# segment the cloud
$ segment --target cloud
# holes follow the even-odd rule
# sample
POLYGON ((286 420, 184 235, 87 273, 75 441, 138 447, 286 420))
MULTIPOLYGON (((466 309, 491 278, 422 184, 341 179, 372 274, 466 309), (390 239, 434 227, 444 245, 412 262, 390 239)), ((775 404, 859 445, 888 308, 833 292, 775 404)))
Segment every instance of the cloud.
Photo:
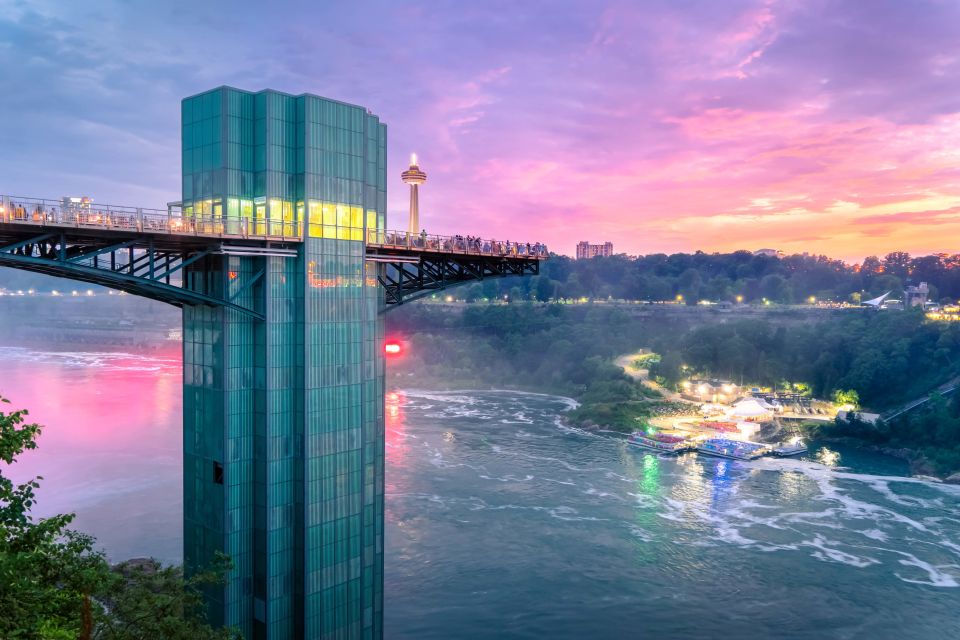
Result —
POLYGON ((222 84, 320 94, 367 106, 389 124, 390 215, 393 226, 404 226, 407 195, 398 178, 410 151, 417 151, 430 180, 421 193, 422 217, 429 231, 544 240, 554 248, 571 254, 577 240, 613 240, 618 250, 637 253, 772 247, 849 257, 892 250, 952 250, 960 234, 954 203, 960 190, 960 9, 958 4, 930 0, 854 3, 837 0, 645 0, 490 2, 279 3, 237 11, 230 2, 0 1, 0 67, 6 71, 4 99, 0 101, 0 173, 11 190, 38 195, 89 193, 99 200, 158 207, 179 197, 179 98, 222 84))

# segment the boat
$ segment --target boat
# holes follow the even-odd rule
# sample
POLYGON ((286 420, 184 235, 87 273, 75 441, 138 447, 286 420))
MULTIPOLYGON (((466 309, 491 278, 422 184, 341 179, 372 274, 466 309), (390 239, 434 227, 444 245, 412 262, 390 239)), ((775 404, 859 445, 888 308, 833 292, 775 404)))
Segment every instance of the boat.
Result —
POLYGON ((781 457, 787 457, 801 454, 807 452, 807 447, 803 440, 799 438, 795 438, 787 442, 783 443, 771 450, 774 456, 781 457))
POLYGON ((765 445, 753 442, 732 440, 721 438, 712 438, 701 441, 696 448, 698 452, 708 455, 738 460, 753 460, 769 453, 769 448, 765 445))
POLYGON ((690 441, 684 436, 664 434, 659 433, 649 434, 641 432, 635 432, 628 437, 628 443, 634 446, 640 447, 667 453, 678 453, 683 451, 692 450, 694 447, 690 441))

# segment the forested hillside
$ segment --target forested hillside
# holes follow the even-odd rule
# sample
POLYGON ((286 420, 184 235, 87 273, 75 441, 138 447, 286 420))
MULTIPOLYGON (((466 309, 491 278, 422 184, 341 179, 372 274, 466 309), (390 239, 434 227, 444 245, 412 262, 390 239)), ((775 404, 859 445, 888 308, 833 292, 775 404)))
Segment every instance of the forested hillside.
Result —
MULTIPOLYGON (((515 388, 565 394, 580 400, 582 407, 570 415, 571 421, 624 430, 636 429, 637 419, 652 415, 664 406, 612 364, 613 357, 651 346, 662 358, 650 371, 670 384, 690 376, 718 376, 748 385, 808 387, 813 396, 828 398, 838 391, 855 392, 867 409, 884 410, 926 393, 960 374, 960 326, 927 322, 921 312, 854 310, 825 314, 807 322, 770 313, 770 319, 710 318, 710 323, 695 322, 698 316, 670 313, 666 307, 644 314, 605 305, 522 304, 502 305, 409 305, 389 313, 388 335, 405 343, 402 357, 388 361, 388 383, 395 388, 515 388)), ((831 432, 877 443, 921 450, 939 473, 960 467, 960 404, 937 401, 928 408, 876 428, 860 423, 839 426, 831 432)))
POLYGON ((556 256, 545 262, 540 277, 491 280, 455 291, 457 296, 469 300, 499 297, 545 300, 558 298, 571 299, 584 297, 658 301, 676 300, 679 295, 685 303, 694 304, 701 300, 757 302, 765 299, 778 303, 803 303, 811 299, 856 302, 890 291, 898 298, 905 285, 926 282, 931 286, 931 300, 947 299, 955 302, 960 296, 960 256, 933 256, 913 257, 899 251, 881 258, 868 257, 861 264, 851 265, 822 256, 802 256, 771 257, 740 251, 726 254, 653 254, 632 259, 625 256, 579 260, 556 256))

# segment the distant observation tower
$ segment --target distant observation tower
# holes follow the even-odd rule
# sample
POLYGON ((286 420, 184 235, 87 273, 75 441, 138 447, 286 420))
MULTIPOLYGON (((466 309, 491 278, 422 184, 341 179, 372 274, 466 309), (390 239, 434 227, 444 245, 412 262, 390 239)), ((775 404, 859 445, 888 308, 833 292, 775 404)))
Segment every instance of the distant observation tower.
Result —
POLYGON ((418 197, 418 186, 425 183, 427 176, 420 168, 417 163, 417 157, 414 152, 411 156, 411 163, 408 169, 401 173, 401 177, 403 182, 410 185, 410 199, 409 222, 408 232, 416 237, 420 232, 418 197))

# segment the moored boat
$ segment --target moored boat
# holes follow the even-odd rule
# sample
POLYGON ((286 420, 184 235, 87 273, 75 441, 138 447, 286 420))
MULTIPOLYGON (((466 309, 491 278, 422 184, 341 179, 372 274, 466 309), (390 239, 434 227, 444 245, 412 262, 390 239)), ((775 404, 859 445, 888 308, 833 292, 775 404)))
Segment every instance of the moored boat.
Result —
POLYGON ((782 457, 787 457, 801 454, 807 452, 807 447, 803 440, 799 438, 795 438, 772 449, 773 456, 782 457))
POLYGON ((693 449, 693 445, 687 438, 682 436, 657 433, 651 434, 640 432, 635 432, 628 437, 628 443, 634 446, 640 447, 667 453, 676 453, 693 449))
POLYGON ((722 438, 714 438, 701 441, 696 447, 698 452, 708 455, 738 460, 752 460, 769 453, 769 448, 765 445, 753 442, 730 440, 722 438))

